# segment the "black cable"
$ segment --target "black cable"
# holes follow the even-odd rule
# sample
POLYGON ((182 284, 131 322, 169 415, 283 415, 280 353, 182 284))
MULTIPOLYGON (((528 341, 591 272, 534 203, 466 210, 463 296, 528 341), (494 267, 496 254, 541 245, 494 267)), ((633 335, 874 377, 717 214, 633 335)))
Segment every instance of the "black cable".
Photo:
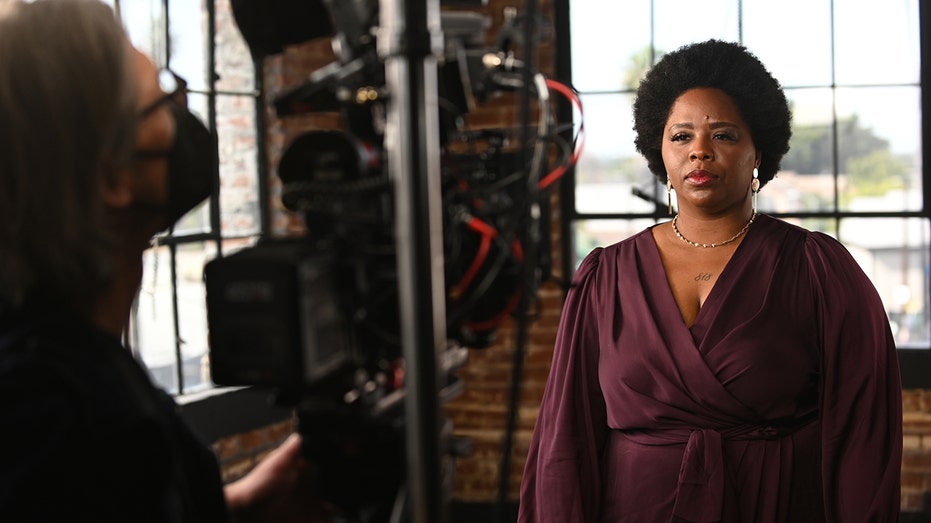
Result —
MULTIPOLYGON (((521 295, 520 302, 517 309, 517 332, 510 388, 510 393, 499 474, 498 493, 494 522, 502 522, 508 500, 511 462, 511 455, 513 448, 513 434, 515 430, 525 352, 528 337, 527 312, 531 294, 535 294, 536 263, 538 246, 536 241, 538 232, 533 228, 538 224, 532 215, 524 234, 525 260, 523 267, 525 290, 521 295)), ((537 0, 528 0, 527 4, 524 29, 524 39, 525 63, 523 87, 521 91, 521 121, 523 132, 520 165, 526 165, 526 144, 529 143, 530 93, 532 86, 532 72, 534 68, 534 38, 537 4, 537 0)), ((528 184, 528 193, 531 211, 538 203, 539 192, 534 181, 532 185, 528 184)), ((538 180, 541 173, 529 173, 528 180, 538 180)))

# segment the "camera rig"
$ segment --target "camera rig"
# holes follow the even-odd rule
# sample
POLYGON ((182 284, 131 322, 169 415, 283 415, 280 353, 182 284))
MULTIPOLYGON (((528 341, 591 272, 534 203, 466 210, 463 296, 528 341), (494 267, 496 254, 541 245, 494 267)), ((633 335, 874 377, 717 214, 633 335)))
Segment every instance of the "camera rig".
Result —
POLYGON ((311 112, 339 111, 345 124, 343 129, 307 132, 289 143, 278 165, 283 206, 302 215, 308 232, 301 238, 266 238, 255 246, 209 262, 205 269, 212 377, 219 385, 252 385, 275 388, 278 402, 296 408, 307 455, 321 473, 321 495, 347 521, 446 521, 443 505, 451 482, 452 457, 467 452, 468 442, 452 438, 449 423, 440 416, 438 406, 458 394, 462 386, 453 372, 465 364, 468 349, 490 346, 501 323, 527 305, 548 268, 546 201, 540 197, 576 160, 581 150, 581 127, 574 141, 560 136, 550 111, 550 91, 560 92, 582 110, 573 90, 543 76, 518 59, 509 48, 520 24, 532 19, 512 14, 492 51, 482 48, 487 19, 475 12, 441 12, 436 4, 410 5, 384 0, 259 1, 233 0, 234 15, 255 59, 282 51, 286 45, 331 34, 337 60, 313 72, 307 81, 275 97, 274 106, 279 118, 311 112), (510 130, 469 130, 464 124, 464 115, 504 91, 521 91, 537 99, 538 122, 532 136, 525 125, 517 141, 510 130))

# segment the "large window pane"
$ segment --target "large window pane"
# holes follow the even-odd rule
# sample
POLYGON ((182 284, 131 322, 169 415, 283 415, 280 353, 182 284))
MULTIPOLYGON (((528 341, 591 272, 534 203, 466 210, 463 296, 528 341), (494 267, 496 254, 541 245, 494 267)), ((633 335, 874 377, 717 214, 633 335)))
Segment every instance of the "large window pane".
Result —
POLYGON ((629 89, 637 84, 640 76, 651 64, 650 43, 650 2, 638 1, 611 2, 587 0, 573 3, 571 7, 572 61, 573 65, 572 84, 581 91, 600 91, 629 89))
POLYGON ((758 198, 758 207, 762 212, 777 213, 830 211, 834 209, 835 181, 833 174, 802 174, 792 171, 780 171, 760 192, 758 198))
POLYGON ((689 2, 681 0, 655 0, 655 17, 654 28, 656 49, 662 53, 670 52, 683 45, 712 38, 731 41, 739 41, 739 4, 737 0, 708 0, 697 2, 689 2))
POLYGON ((585 112, 586 141, 585 150, 576 169, 576 207, 580 213, 653 213, 654 205, 637 196, 637 192, 654 196, 655 177, 649 172, 645 161, 634 148, 631 110, 632 96, 627 94, 582 96, 582 101, 585 112))
POLYGON ((181 363, 183 367, 184 391, 190 392, 210 386, 211 384, 209 375, 205 288, 202 275, 206 257, 205 245, 201 243, 192 243, 179 246, 176 252, 176 264, 179 338, 181 353, 181 363))
POLYGON ((171 280, 172 262, 169 247, 164 246, 147 250, 144 254, 144 275, 137 299, 131 327, 131 344, 137 357, 146 365, 155 382, 173 392, 178 392, 176 345, 176 332, 174 326, 174 311, 171 280))
POLYGON ((832 80, 831 32, 826 29, 830 27, 831 0, 784 0, 779 2, 743 2, 743 43, 756 54, 783 86, 829 86, 832 80), (801 39, 792 35, 805 35, 801 39))
POLYGON ((615 168, 617 164, 639 155, 634 148, 633 139, 633 125, 631 109, 632 96, 627 94, 606 94, 604 95, 582 95, 581 100, 585 115, 585 148, 579 162, 577 181, 581 183, 593 183, 619 180, 632 181, 636 179, 636 173, 627 169, 615 168))
POLYGON ((918 0, 888 0, 880 2, 870 2, 859 0, 834 0, 835 28, 836 80, 839 85, 861 85, 915 83, 919 82, 920 59, 918 0))
POLYGON ((838 168, 841 175, 840 208, 861 211, 901 211, 921 209, 921 164, 920 89, 916 87, 889 87, 885 88, 849 88, 837 90, 838 142, 838 168))
POLYGON ((759 206, 761 210, 780 213, 821 211, 830 212, 835 210, 836 180, 834 163, 833 98, 832 89, 787 89, 786 93, 793 115, 793 133, 790 143, 790 150, 783 158, 780 171, 775 178, 764 187, 759 196, 759 206))
POLYGON ((161 0, 119 0, 119 13, 130 39, 134 46, 147 55, 158 65, 166 65, 166 48, 164 22, 164 14, 161 0))
POLYGON ((253 61, 232 16, 230 0, 120 0, 113 3, 123 20, 133 44, 151 57, 158 66, 168 66, 187 80, 189 109, 214 131, 218 148, 216 152, 202 151, 219 159, 220 199, 209 199, 182 217, 173 227, 156 237, 156 245, 145 253, 142 282, 126 338, 135 354, 149 369, 156 382, 170 391, 181 394, 211 386, 207 364, 207 333, 205 291, 202 277, 205 260, 216 257, 222 233, 235 238, 223 243, 224 255, 252 243, 261 231, 257 155, 256 93, 253 61), (216 25, 209 25, 210 8, 215 14, 216 25), (217 214, 220 219, 220 230, 214 227, 217 214))
POLYGON ((786 217, 785 221, 799 226, 810 231, 817 231, 822 232, 836 238, 838 237, 837 230, 837 219, 827 216, 818 216, 816 217, 798 218, 786 217))
POLYGON ((157 383, 169 390, 178 393, 181 386, 178 381, 178 346, 180 346, 180 361, 184 378, 183 391, 187 392, 210 385, 207 364, 207 335, 205 293, 202 276, 204 263, 208 256, 206 245, 202 243, 177 245, 173 260, 170 247, 164 246, 150 249, 144 253, 144 275, 140 291, 137 298, 131 326, 130 343, 136 354, 144 363, 157 383), (177 299, 177 332, 175 328, 175 299, 177 299), (172 263, 174 263, 174 287, 172 280, 172 263))
MULTIPOLYGON (((924 218, 872 218, 869 213, 914 213, 923 211, 920 60, 918 1, 862 2, 858 0, 787 0, 783 2, 643 0, 623 3, 626 9, 652 10, 651 49, 641 53, 658 57, 682 45, 711 38, 741 42, 758 56, 784 87, 794 116, 791 149, 783 159, 780 172, 759 194, 759 208, 810 230, 826 232, 844 242, 875 284, 887 308, 899 347, 928 347, 931 337, 928 305, 929 283, 929 221, 924 218)), ((573 76, 584 80, 579 87, 584 96, 587 149, 578 166, 575 193, 577 217, 574 230, 576 264, 593 246, 611 243, 643 229, 643 223, 612 218, 611 214, 665 213, 665 188, 655 183, 633 146, 630 125, 631 84, 622 81, 635 75, 576 58, 581 40, 589 55, 602 44, 584 27, 599 23, 591 0, 572 1, 572 17, 584 13, 584 18, 573 19, 573 76), (640 190, 646 198, 630 198, 632 190, 640 190), (591 219, 590 214, 606 215, 606 219, 591 219)))
POLYGON ((208 87, 207 52, 207 38, 205 34, 206 18, 206 8, 201 0, 174 0, 169 3, 170 57, 170 68, 186 79, 191 90, 206 91, 208 87))
POLYGON ((849 218, 841 221, 840 238, 857 260, 876 287, 890 317, 898 347, 927 346, 931 337, 928 304, 929 282, 929 227, 926 219, 891 219, 849 218))

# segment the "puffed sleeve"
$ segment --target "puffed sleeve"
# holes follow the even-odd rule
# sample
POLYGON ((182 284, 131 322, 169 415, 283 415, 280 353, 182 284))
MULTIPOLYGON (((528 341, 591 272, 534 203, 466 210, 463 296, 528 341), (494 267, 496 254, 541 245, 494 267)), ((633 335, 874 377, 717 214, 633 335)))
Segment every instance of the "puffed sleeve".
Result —
POLYGON ((598 519, 601 492, 600 457, 606 435, 606 419, 605 406, 598 379, 599 349, 595 315, 592 310, 599 292, 597 270, 602 251, 599 247, 583 261, 575 275, 564 305, 557 335, 552 363, 525 465, 520 493, 519 523, 543 523, 592 522, 598 519))
POLYGON ((902 394, 896 350, 885 309, 873 285, 847 250, 836 240, 820 233, 811 233, 806 248, 812 273, 822 339, 822 387, 821 394, 823 491, 826 521, 832 523, 898 521, 900 507, 900 478, 902 451, 902 394))

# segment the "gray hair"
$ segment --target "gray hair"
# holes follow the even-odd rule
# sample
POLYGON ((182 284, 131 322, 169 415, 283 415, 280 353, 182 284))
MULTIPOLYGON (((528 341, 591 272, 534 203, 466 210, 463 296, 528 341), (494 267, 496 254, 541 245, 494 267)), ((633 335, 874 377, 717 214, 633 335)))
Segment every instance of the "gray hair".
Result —
POLYGON ((87 302, 108 283, 113 264, 113 245, 100 192, 113 173, 130 162, 135 130, 135 85, 130 67, 131 45, 111 8, 97 0, 39 0, 33 3, 17 3, 0 18, 0 309, 19 305, 33 293, 71 305, 87 302))

